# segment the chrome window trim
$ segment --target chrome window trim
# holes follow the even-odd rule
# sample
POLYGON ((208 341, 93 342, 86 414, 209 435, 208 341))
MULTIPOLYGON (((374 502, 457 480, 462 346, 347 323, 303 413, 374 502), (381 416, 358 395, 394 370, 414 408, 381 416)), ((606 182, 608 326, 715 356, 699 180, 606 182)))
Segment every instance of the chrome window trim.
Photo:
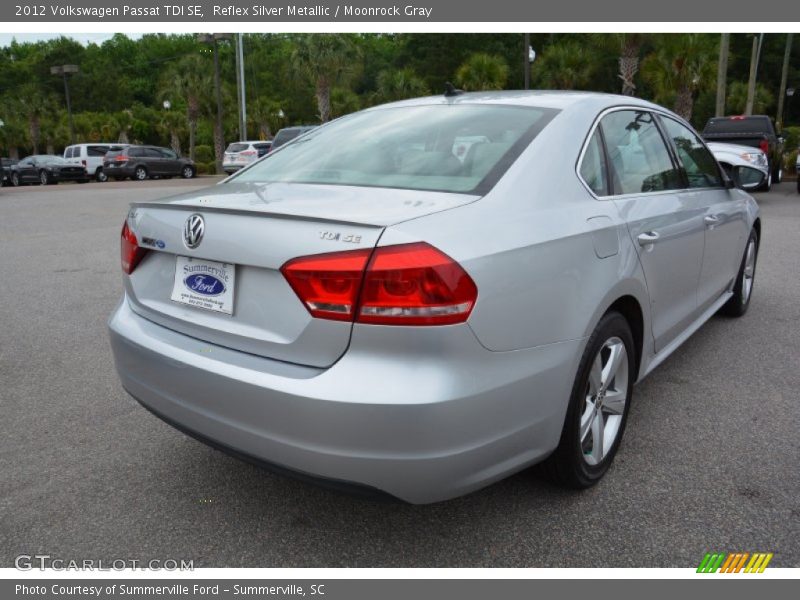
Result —
MULTIPOLYGON (((698 192, 704 190, 721 190, 728 189, 723 186, 706 188, 686 188, 635 193, 598 196, 587 183, 580 174, 580 168, 589 144, 601 120, 606 116, 614 112, 635 110, 634 111, 653 113, 663 117, 670 118, 686 126, 694 133, 694 128, 679 116, 662 109, 633 105, 618 105, 603 109, 595 118, 585 138, 575 165, 575 173, 578 179, 590 195, 596 200, 608 200, 634 198, 645 196, 657 196, 670 193, 698 192)), ((705 142, 699 134, 697 134, 701 142, 706 148, 710 152, 705 142)), ((670 149, 668 140, 664 140, 668 153, 670 149)), ((612 174, 608 173, 609 179, 612 174)), ((722 180, 726 180, 723 175, 722 180)))

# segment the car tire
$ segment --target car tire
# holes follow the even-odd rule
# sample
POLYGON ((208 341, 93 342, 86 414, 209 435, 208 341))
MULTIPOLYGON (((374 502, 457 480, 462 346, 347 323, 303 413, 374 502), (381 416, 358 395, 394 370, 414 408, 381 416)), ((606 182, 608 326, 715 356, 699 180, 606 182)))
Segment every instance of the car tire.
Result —
POLYGON ((763 192, 767 192, 771 191, 772 185, 773 180, 771 171, 767 175, 766 181, 758 188, 754 191, 763 192))
POLYGON ((15 173, 12 173, 10 178, 10 182, 13 187, 19 187, 21 184, 18 173, 14 172, 15 173))
POLYGON ((98 168, 95 173, 95 180, 98 182, 107 182, 108 180, 108 176, 107 176, 102 168, 98 168))
POLYGON ((575 489, 583 489, 596 484, 608 470, 620 445, 632 398, 636 364, 635 357, 636 349, 629 323, 620 313, 613 311, 604 315, 588 340, 577 371, 559 444, 542 465, 542 472, 556 484, 575 489))
POLYGON ((51 178, 47 171, 43 169, 44 170, 40 170, 39 175, 39 180, 41 185, 49 185, 52 183, 51 178))
POLYGON ((748 309, 752 295, 752 291, 754 284, 758 253, 759 245, 757 231, 751 230, 733 290, 733 295, 728 301, 720 310, 721 314, 731 317, 740 317, 746 313, 748 309))
POLYGON ((139 166, 135 168, 134 173, 133 179, 137 181, 145 181, 148 177, 148 173, 147 169, 143 166, 139 166))
POLYGON ((183 167, 181 173, 181 177, 185 179, 190 179, 194 177, 195 175, 195 171, 192 167, 187 165, 183 167))
POLYGON ((778 184, 782 183, 783 177, 783 171, 782 167, 778 166, 775 170, 773 177, 774 184, 778 184))

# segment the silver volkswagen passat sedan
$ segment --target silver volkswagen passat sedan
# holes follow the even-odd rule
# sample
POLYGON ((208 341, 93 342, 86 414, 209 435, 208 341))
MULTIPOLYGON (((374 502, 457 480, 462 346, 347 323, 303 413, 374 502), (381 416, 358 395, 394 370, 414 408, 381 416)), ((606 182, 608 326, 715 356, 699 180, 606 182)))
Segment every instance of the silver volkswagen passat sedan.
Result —
POLYGON ((557 482, 582 489, 605 475, 619 447, 636 382, 645 377, 715 313, 742 316, 751 298, 761 226, 757 204, 745 190, 761 185, 760 172, 742 165, 727 175, 692 128, 678 116, 654 104, 627 97, 587 93, 530 92, 456 93, 375 107, 331 122, 269 155, 216 186, 160 201, 133 203, 120 234, 124 296, 108 322, 116 366, 125 389, 152 413, 192 436, 241 457, 325 482, 377 490, 414 503, 434 502, 465 494, 538 462, 557 482))

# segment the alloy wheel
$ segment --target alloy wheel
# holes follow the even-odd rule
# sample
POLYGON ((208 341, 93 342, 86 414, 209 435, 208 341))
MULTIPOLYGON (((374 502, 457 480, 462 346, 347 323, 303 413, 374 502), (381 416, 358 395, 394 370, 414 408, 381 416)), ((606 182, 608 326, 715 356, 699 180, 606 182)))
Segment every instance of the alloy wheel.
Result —
POLYGON ((751 239, 748 243, 744 268, 742 272, 742 303, 746 304, 749 300, 752 290, 755 272, 756 250, 755 240, 751 239))
POLYGON ((142 181, 146 179, 147 177, 147 173, 145 169, 141 167, 140 167, 136 169, 135 174, 137 180, 142 181))
POLYGON ((585 406, 580 421, 579 439, 584 460, 590 465, 597 465, 607 456, 619 435, 628 395, 628 359, 625 345, 619 337, 612 337, 605 342, 593 361, 588 380, 585 399, 585 406))

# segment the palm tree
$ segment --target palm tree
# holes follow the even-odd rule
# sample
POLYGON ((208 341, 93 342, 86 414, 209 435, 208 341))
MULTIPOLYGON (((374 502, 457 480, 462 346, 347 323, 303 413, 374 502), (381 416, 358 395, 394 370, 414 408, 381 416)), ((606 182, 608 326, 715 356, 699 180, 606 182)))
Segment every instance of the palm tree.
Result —
POLYGON ((283 124, 284 116, 279 102, 264 97, 260 97, 249 104, 247 112, 248 120, 255 125, 260 139, 266 140, 271 138, 273 130, 279 129, 283 124))
POLYGON ((334 86, 346 87, 359 70, 360 65, 361 51, 349 34, 306 34, 298 37, 291 59, 296 70, 314 81, 319 117, 322 122, 327 122, 331 116, 331 91, 334 86))
POLYGON ((574 41, 567 41, 550 45, 543 51, 541 59, 535 73, 538 85, 544 88, 569 90, 586 88, 589 84, 594 71, 594 63, 585 46, 574 41))
POLYGON ((334 87, 331 92, 331 117, 336 118, 357 111, 361 108, 361 101, 359 96, 354 92, 348 88, 342 87, 334 87))
POLYGON ((688 34, 666 34, 659 36, 656 50, 645 59, 642 65, 642 75, 651 86, 655 94, 655 101, 664 104, 672 103, 674 111, 689 121, 691 119, 696 92, 712 84, 716 75, 716 63, 713 57, 717 46, 713 35, 698 33, 688 34))
POLYGON ((26 83, 20 88, 16 104, 17 112, 24 117, 27 122, 29 138, 33 154, 38 154, 41 137, 42 118, 47 114, 53 110, 54 106, 53 98, 42 91, 38 86, 33 83, 26 83))
POLYGON ((24 124, 25 120, 24 116, 17 112, 15 104, 10 98, 4 98, 0 103, 0 107, 3 108, 1 116, 4 124, 0 129, 0 136, 4 147, 8 152, 7 156, 15 160, 20 159, 20 148, 25 146, 27 141, 27 136, 24 124))
POLYGON ((474 53, 457 69, 455 78, 457 84, 469 91, 499 90, 504 88, 508 79, 509 69, 505 60, 500 56, 483 53, 474 53))
POLYGON ((189 157, 194 160, 195 152, 197 124, 201 116, 210 110, 210 91, 213 87, 211 72, 203 58, 197 54, 192 54, 186 56, 172 66, 165 75, 159 94, 162 100, 169 100, 182 99, 186 106, 186 116, 189 132, 189 157))
MULTIPOLYGON (((727 105, 732 113, 736 113, 743 114, 746 108, 748 92, 748 83, 741 81, 735 81, 729 86, 727 100, 727 105)), ((763 114, 767 112, 768 107, 772 106, 775 100, 774 94, 762 84, 756 84, 753 105, 753 111, 757 114, 763 114)))
POLYGON ((170 146, 179 156, 182 155, 181 142, 181 131, 185 122, 185 118, 177 111, 167 109, 161 112, 157 128, 162 134, 166 134, 170 139, 170 146))
POLYGON ((590 34, 596 46, 614 52, 618 54, 618 78, 622 81, 621 94, 631 96, 635 95, 636 89, 635 78, 640 68, 640 56, 642 47, 647 40, 647 34, 639 33, 604 33, 600 34, 590 34))
POLYGON ((388 69, 381 71, 377 77, 377 89, 374 96, 375 101, 379 103, 385 102, 389 102, 426 95, 430 93, 428 88, 423 79, 419 77, 413 69, 409 68, 397 69, 399 70, 388 69))

